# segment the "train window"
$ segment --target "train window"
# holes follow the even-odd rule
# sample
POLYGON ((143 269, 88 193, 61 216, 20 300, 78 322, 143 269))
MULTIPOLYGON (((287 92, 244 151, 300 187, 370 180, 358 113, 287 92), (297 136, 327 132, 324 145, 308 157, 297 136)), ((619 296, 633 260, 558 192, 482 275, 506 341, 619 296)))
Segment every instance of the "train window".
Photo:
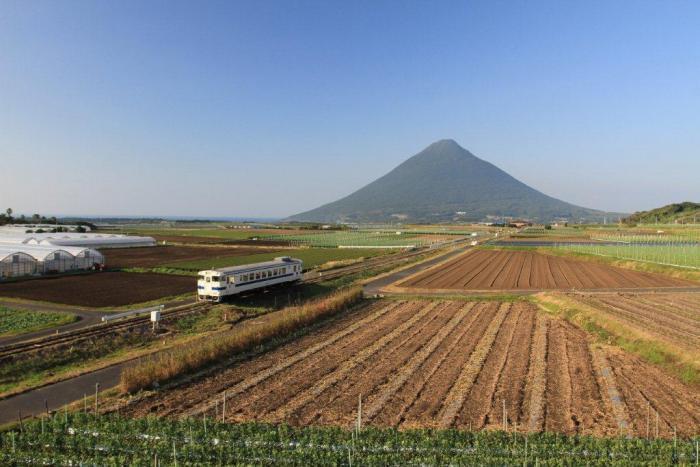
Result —
POLYGON ((205 280, 205 276, 203 275, 198 275, 198 280, 205 280))
POLYGON ((255 274, 255 279, 259 279, 261 278, 261 274, 262 273, 258 272, 256 273, 255 274))
POLYGON ((220 281, 220 277, 218 276, 212 276, 212 282, 218 282, 220 281))
POLYGON ((210 277, 206 277, 206 282, 210 282, 210 277))

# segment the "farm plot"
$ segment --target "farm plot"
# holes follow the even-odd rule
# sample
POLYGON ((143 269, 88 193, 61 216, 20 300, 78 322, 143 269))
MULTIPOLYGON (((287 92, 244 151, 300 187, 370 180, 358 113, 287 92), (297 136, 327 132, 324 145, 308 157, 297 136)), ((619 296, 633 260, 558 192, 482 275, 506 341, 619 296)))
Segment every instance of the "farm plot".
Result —
POLYGON ((91 274, 50 277, 33 280, 20 281, 0 284, 0 296, 50 302, 89 307, 115 307, 139 303, 190 292, 194 295, 196 288, 196 281, 194 277, 146 273, 142 274, 121 272, 103 272, 91 274))
POLYGON ((682 294, 673 293, 669 294, 612 294, 584 296, 577 299, 595 307, 641 333, 648 334, 673 346, 680 347, 689 352, 697 352, 700 347, 700 294, 682 294))
POLYGON ((12 309, 0 305, 0 337, 22 334, 43 329, 62 325, 70 323, 77 319, 76 315, 66 313, 12 309))
POLYGON ((157 392, 125 408, 130 415, 207 416, 238 422, 255 420, 299 426, 324 425, 351 427, 357 419, 358 397, 362 399, 362 424, 383 427, 485 429, 506 427, 520 431, 550 431, 571 434, 614 435, 646 435, 647 402, 652 415, 659 414, 659 436, 672 437, 674 426, 681 437, 694 435, 700 422, 700 394, 632 356, 592 346, 584 332, 568 323, 539 313, 531 303, 432 301, 376 301, 305 337, 201 379, 170 390, 157 392))
POLYGON ((105 256, 107 267, 112 268, 131 268, 138 267, 147 268, 160 266, 177 261, 192 261, 209 259, 216 260, 226 258, 275 252, 275 249, 247 248, 205 247, 181 246, 160 246, 154 247, 108 249, 101 251, 105 256))
POLYGON ((642 272, 632 271, 591 262, 581 261, 546 255, 531 251, 507 250, 474 250, 447 263, 430 269, 398 284, 398 287, 403 287, 423 289, 510 290, 574 289, 645 288, 671 287, 698 285, 688 281, 642 272))

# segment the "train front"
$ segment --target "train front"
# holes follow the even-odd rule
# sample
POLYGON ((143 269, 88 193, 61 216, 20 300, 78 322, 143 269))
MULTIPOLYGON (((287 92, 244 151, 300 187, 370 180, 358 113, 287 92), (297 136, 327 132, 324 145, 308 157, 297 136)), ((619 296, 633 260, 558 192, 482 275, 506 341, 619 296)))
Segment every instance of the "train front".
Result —
POLYGON ((197 293, 198 301, 210 301, 219 302, 225 294, 226 288, 225 279, 219 271, 213 270, 207 270, 198 272, 197 293))

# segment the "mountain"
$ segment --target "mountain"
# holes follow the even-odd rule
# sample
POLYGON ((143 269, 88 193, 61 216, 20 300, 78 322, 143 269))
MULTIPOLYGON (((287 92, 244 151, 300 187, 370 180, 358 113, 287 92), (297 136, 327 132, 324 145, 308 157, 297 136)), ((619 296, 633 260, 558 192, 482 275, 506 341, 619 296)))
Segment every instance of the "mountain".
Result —
POLYGON ((601 221, 608 213, 576 206, 548 196, 522 183, 494 165, 475 156, 451 139, 435 142, 385 175, 348 196, 312 210, 291 216, 289 221, 332 222, 384 222, 391 221, 414 222, 439 222, 455 220, 484 220, 490 216, 522 218, 543 222, 558 219, 601 221))
POLYGON ((646 211, 636 212, 630 216, 623 219, 623 222, 629 224, 643 224, 666 223, 697 223, 700 218, 700 203, 688 202, 670 204, 659 208, 646 211))

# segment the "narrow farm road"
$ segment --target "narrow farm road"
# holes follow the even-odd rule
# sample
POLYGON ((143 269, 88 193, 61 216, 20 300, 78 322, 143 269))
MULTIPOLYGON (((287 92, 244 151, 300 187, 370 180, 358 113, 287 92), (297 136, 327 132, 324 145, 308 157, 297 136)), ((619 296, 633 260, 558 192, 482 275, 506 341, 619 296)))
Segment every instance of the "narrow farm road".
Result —
POLYGON ((94 404, 95 384, 99 383, 101 391, 116 387, 119 383, 121 370, 132 362, 130 361, 112 366, 24 393, 0 401, 0 425, 19 420, 20 411, 23 419, 45 413, 47 404, 50 411, 56 410, 62 406, 82 399, 86 394, 94 404))

